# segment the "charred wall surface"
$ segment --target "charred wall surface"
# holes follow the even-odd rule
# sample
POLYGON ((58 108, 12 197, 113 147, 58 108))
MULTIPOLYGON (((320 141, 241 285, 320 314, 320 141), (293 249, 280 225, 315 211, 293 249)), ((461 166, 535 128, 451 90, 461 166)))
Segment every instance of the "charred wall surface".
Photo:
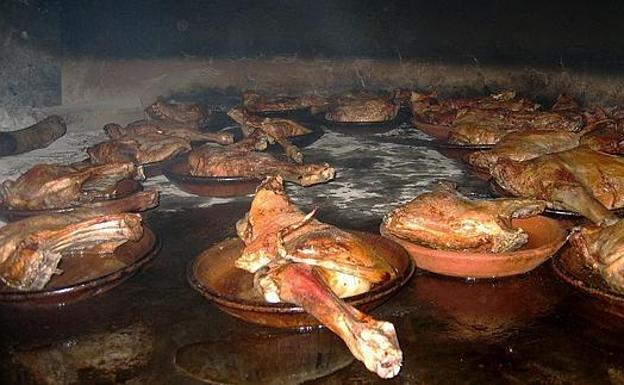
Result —
POLYGON ((153 0, 91 2, 75 0, 56 1, 8 0, 1 5, 0 28, 2 35, 1 83, 0 100, 6 105, 47 105, 65 103, 88 102, 135 83, 150 83, 151 90, 122 91, 143 97, 168 91, 163 87, 189 88, 266 87, 279 90, 325 89, 329 78, 337 88, 405 85, 436 88, 448 92, 482 93, 498 87, 514 87, 549 97, 559 92, 567 92, 590 102, 617 101, 623 96, 619 86, 623 80, 624 48, 623 2, 586 3, 522 1, 386 1, 297 1, 153 0), (114 84, 121 69, 126 69, 123 85, 114 84), (194 75, 171 72, 190 68, 194 75))

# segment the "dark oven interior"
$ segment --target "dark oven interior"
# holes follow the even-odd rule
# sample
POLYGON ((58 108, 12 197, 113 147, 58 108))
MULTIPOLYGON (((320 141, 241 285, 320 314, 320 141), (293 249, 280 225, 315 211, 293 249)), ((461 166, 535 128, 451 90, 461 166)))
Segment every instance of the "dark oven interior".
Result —
MULTIPOLYGON (((0 5, 0 180, 14 180, 38 164, 71 165, 80 169, 95 162, 94 148, 133 121, 146 119, 150 128, 134 134, 142 140, 174 129, 186 131, 180 156, 134 162, 143 181, 124 187, 158 192, 160 201, 141 214, 149 235, 115 249, 117 266, 79 250, 50 270, 53 284, 31 291, 12 288, 5 275, 12 257, 0 249, 0 384, 197 384, 201 383, 264 384, 354 384, 382 382, 448 384, 530 383, 535 384, 624 384, 624 357, 621 345, 624 298, 617 286, 624 273, 618 266, 624 245, 583 265, 570 242, 557 251, 569 234, 617 228, 619 203, 607 204, 595 197, 610 194, 617 203, 624 187, 624 166, 599 168, 597 158, 581 157, 554 177, 542 173, 551 163, 526 172, 538 185, 531 194, 511 193, 494 174, 495 166, 478 169, 467 162, 475 151, 490 151, 496 142, 458 142, 455 122, 447 124, 429 114, 448 107, 457 121, 472 109, 484 114, 496 112, 513 133, 528 126, 553 131, 574 123, 574 141, 597 128, 607 131, 615 149, 602 157, 619 165, 624 148, 624 130, 620 126, 624 78, 624 4, 521 1, 255 1, 189 0, 83 1, 5 0, 0 5), (224 263, 229 248, 223 239, 252 237, 260 220, 239 221, 253 206, 255 189, 267 174, 199 176, 190 160, 208 134, 269 141, 267 153, 284 163, 274 172, 286 178, 285 193, 308 216, 298 224, 305 227, 318 220, 358 234, 365 250, 394 255, 396 279, 359 294, 366 312, 395 326, 403 356, 399 374, 364 366, 334 333, 285 303, 259 311, 264 297, 252 293, 275 266, 243 278, 224 263), (561 231, 561 244, 529 269, 518 268, 526 254, 494 255, 461 247, 449 254, 434 254, 428 262, 414 256, 415 272, 395 261, 398 255, 418 253, 385 232, 389 212, 434 189, 450 181, 465 199, 479 202, 514 195, 546 202, 524 248, 532 252, 561 231), (334 109, 346 94, 391 104, 395 115, 383 121, 366 121, 374 106, 354 114, 363 121, 340 122, 334 109), (574 170, 595 167, 603 179, 593 198, 576 192, 544 197, 546 186, 575 182, 574 170), (268 100, 284 95, 309 97, 307 105, 286 114, 253 112, 261 99, 243 99, 243 93, 268 100), (482 106, 499 102, 509 90, 532 107, 519 112, 482 106), (285 130, 281 118, 290 119, 307 130, 284 141, 270 129, 285 130), (297 159, 333 169, 306 177, 295 171, 297 159), (575 102, 557 108, 561 94, 575 102), (489 273, 457 273, 476 266, 489 273), (231 112, 244 103, 240 122, 231 112), (203 279, 213 279, 216 289, 203 286, 203 279), (237 295, 254 300, 242 306, 237 295), (507 271, 489 274, 493 265, 507 271)), ((0 192, 0 248, 18 249, 8 241, 6 226, 41 215, 70 218, 76 207, 32 209, 10 207, 7 181, 0 192)), ((320 300, 330 300, 293 277, 280 283, 307 288, 293 300, 317 317, 335 310, 320 300)), ((441 215, 439 239, 455 231, 451 204, 442 200, 420 215, 430 219, 441 215)), ((500 208, 493 215, 497 226, 517 225, 500 208)), ((282 264, 310 265, 271 248, 282 264)), ((292 231, 283 229, 271 242, 292 242, 292 231)), ((311 268, 342 272, 356 262, 311 268)), ((29 251, 48 246, 51 240, 33 242, 30 237, 29 251)), ((244 165, 264 166, 265 158, 250 158, 244 165)), ((284 210, 275 210, 268 226, 279 222, 284 210)), ((484 125, 485 116, 476 114, 474 126, 484 125)), ((219 167, 236 167, 229 157, 219 167)), ((373 340, 371 351, 384 351, 373 340)), ((99 166, 118 162, 107 157, 99 166)))

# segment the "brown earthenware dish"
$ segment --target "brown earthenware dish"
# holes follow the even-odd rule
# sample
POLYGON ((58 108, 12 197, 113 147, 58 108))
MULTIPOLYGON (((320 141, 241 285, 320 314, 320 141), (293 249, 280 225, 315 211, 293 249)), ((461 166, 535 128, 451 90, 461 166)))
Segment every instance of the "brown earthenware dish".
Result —
MULTIPOLYGON (((234 261, 239 257, 244 246, 243 242, 237 238, 231 238, 220 242, 206 250, 189 265, 187 277, 192 287, 226 313, 246 321, 267 326, 286 328, 296 328, 316 326, 320 323, 298 306, 286 303, 273 304, 265 302, 262 296, 253 286, 253 274, 234 266, 234 261)), ((350 304, 362 310, 369 310, 383 303, 399 290, 413 274, 415 267, 409 256, 399 245, 376 234, 360 232, 354 232, 358 235, 392 265, 398 273, 396 278, 374 287, 369 292, 344 299, 350 304)))
POLYGON ((216 197, 230 197, 246 195, 254 192, 257 186, 261 183, 261 179, 252 177, 237 176, 225 177, 203 177, 190 175, 188 170, 187 155, 185 154, 168 162, 163 169, 163 174, 173 183, 182 190, 189 193, 201 196, 216 197))
POLYGON ((6 304, 30 306, 35 305, 61 305, 92 297, 116 287, 132 276, 156 255, 160 248, 159 238, 145 225, 143 236, 137 241, 128 241, 116 249, 114 253, 105 255, 94 253, 87 253, 64 256, 59 266, 63 273, 54 275, 43 290, 33 291, 18 291, 0 283, 0 302, 6 304))
POLYGON ((573 248, 568 246, 557 255, 552 261, 552 266, 557 276, 570 285, 575 288, 588 303, 594 309, 599 308, 602 316, 615 316, 620 318, 624 318, 624 295, 614 292, 604 280, 600 274, 594 271, 584 263, 582 256, 575 252, 573 248))
POLYGON ((527 232, 529 236, 528 242, 516 251, 501 253, 443 250, 434 249, 391 235, 382 224, 381 231, 382 235, 402 245, 412 257, 419 268, 443 275, 470 278, 494 278, 526 273, 534 269, 553 255, 565 243, 567 236, 567 231, 557 220, 542 216, 535 216, 530 218, 520 219, 512 219, 512 226, 521 228, 527 232))

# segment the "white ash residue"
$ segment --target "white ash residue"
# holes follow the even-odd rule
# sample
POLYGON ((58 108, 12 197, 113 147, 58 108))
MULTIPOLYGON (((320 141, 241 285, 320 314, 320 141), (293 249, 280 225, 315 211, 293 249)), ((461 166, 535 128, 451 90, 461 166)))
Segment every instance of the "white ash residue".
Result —
MULTIPOLYGON (((403 203, 428 190, 433 181, 439 179, 451 179, 465 185, 472 185, 472 181, 466 179, 465 166, 459 161, 447 158, 427 145, 431 138, 406 124, 381 133, 358 132, 357 128, 339 132, 326 129, 323 137, 303 150, 307 162, 330 162, 337 170, 337 177, 335 181, 322 185, 305 188, 291 184, 286 188, 296 202, 305 206, 317 206, 348 218, 379 218, 394 206, 403 203)), ((0 123, 1 127, 13 130, 32 124, 49 114, 60 114, 68 125, 67 134, 46 148, 15 156, 0 158, 0 180, 13 179, 37 163, 68 163, 84 159, 86 148, 106 139, 101 127, 108 122, 118 122, 124 124, 143 117, 140 102, 128 107, 120 108, 105 104, 101 106, 63 107, 45 110, 0 111, 0 123)), ((161 191, 161 210, 173 210, 183 207, 205 207, 249 198, 214 198, 198 197, 180 190, 162 175, 145 181, 145 189, 157 189, 161 191)))

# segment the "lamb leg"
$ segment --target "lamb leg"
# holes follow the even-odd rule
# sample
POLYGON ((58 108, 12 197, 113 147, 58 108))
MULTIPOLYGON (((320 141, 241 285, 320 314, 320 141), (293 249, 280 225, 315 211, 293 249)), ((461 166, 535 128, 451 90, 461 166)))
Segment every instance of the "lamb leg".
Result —
POLYGON ((614 223, 618 218, 606 208, 581 186, 562 186, 554 190, 551 194, 550 200, 557 203, 567 209, 581 214, 597 224, 609 224, 614 223))
POLYGON ((347 304, 338 298, 318 274, 313 267, 304 264, 289 263, 272 269, 257 281, 268 301, 280 300, 298 305, 343 339, 354 356, 365 364, 368 369, 376 373, 383 378, 390 378, 396 376, 400 370, 402 362, 402 352, 400 348, 394 327, 391 323, 376 320, 347 304))

